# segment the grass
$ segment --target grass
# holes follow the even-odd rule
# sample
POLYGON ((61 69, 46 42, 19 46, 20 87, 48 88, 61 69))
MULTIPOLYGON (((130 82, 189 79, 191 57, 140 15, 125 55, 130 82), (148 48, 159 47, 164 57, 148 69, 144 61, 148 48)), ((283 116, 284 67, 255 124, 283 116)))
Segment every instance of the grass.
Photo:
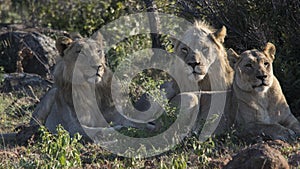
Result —
MULTIPOLYGON (((57 127, 57 134, 51 134, 45 128, 41 127, 39 139, 30 140, 28 145, 24 146, 4 144, 0 143, 0 168, 125 168, 141 168, 145 169, 152 168, 172 169, 193 168, 222 168, 231 158, 235 153, 248 146, 236 138, 234 134, 230 133, 218 138, 210 138, 205 142, 198 141, 196 137, 192 136, 184 139, 182 143, 174 147, 169 151, 154 157, 146 158, 127 158, 116 155, 104 149, 100 146, 95 144, 82 144, 81 137, 78 135, 72 138, 69 135, 62 127, 57 127)), ((30 116, 36 103, 32 101, 24 95, 14 93, 10 94, 0 93, 0 118, 1 122, 0 127, 0 132, 5 133, 14 131, 15 127, 29 122, 30 116)), ((300 153, 300 142, 291 145, 279 147, 279 149, 287 159, 297 158, 300 153)), ((144 134, 140 131, 130 131, 130 128, 128 132, 136 136, 135 134, 142 136, 144 134)), ((296 166, 300 164, 292 164, 296 166)))
POLYGON ((19 98, 11 94, 6 94, 0 93, 0 100, 1 98, 0 107, 0 121, 1 123, 0 128, 0 132, 3 133, 9 132, 13 132, 16 127, 26 123, 28 122, 31 116, 32 115, 30 115, 33 109, 32 100, 30 102, 30 99, 26 98, 19 98))

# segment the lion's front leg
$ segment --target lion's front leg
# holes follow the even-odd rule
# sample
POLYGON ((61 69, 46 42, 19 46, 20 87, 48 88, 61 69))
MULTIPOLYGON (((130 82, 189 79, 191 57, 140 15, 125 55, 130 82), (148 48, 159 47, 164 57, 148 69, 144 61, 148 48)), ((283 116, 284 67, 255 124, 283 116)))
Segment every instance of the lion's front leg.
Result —
POLYGON ((255 138, 260 137, 264 139, 270 139, 275 140, 277 139, 285 141, 290 141, 295 140, 295 132, 279 124, 273 123, 273 124, 253 123, 249 123, 245 125, 240 132, 240 136, 241 134, 243 138, 248 138, 250 137, 251 139, 255 138))
POLYGON ((199 110, 199 106, 200 106, 199 102, 200 98, 200 94, 199 96, 191 92, 185 92, 177 95, 170 101, 171 106, 175 106, 177 111, 179 111, 179 114, 177 118, 179 118, 180 122, 179 126, 177 126, 181 128, 184 127, 186 131, 186 133, 187 135, 190 131, 195 129, 195 125, 199 122, 197 122, 197 118, 199 110))
POLYGON ((42 125, 46 123, 47 118, 51 112, 52 109, 54 105, 56 99, 55 97, 57 89, 58 88, 53 88, 49 90, 38 105, 37 106, 34 111, 32 115, 31 122, 30 120, 30 125, 42 124, 42 125))
POLYGON ((299 138, 300 136, 300 123, 296 117, 292 114, 288 106, 286 108, 285 106, 283 110, 281 109, 280 113, 277 114, 281 114, 282 118, 281 118, 282 120, 278 122, 282 125, 294 131, 299 138))

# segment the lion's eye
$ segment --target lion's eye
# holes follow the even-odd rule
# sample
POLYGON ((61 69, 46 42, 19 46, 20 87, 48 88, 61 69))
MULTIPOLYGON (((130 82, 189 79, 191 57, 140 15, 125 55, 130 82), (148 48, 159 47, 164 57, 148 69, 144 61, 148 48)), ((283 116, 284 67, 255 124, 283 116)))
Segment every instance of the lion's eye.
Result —
POLYGON ((188 49, 186 47, 182 47, 184 48, 181 48, 181 52, 185 54, 189 53, 188 52, 188 49))
POLYGON ((271 64, 268 62, 266 62, 264 63, 265 67, 267 67, 271 64))
POLYGON ((249 63, 245 65, 245 67, 250 68, 252 68, 252 64, 249 63))
POLYGON ((208 47, 205 47, 202 49, 203 53, 207 53, 209 49, 208 47))
POLYGON ((98 64, 97 66, 91 66, 92 68, 98 70, 99 68, 98 64))
POLYGON ((100 54, 102 54, 102 50, 100 48, 97 52, 100 54))

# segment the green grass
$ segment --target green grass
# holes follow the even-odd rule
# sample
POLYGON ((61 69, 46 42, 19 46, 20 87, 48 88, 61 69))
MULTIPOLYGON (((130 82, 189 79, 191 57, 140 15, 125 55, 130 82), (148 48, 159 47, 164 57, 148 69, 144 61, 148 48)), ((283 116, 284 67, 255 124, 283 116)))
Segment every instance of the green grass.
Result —
MULTIPOLYGON (((127 158, 118 156, 104 149, 98 145, 89 143, 83 144, 79 135, 72 138, 69 135, 62 127, 57 127, 57 134, 49 133, 43 126, 40 130, 39 139, 29 141, 28 145, 24 146, 0 144, 0 168, 123 168, 125 169, 130 168, 134 169, 139 168, 160 168, 164 169, 201 168, 221 168, 230 160, 232 156, 247 146, 243 142, 239 141, 233 133, 229 133, 221 137, 215 138, 210 138, 205 142, 199 142, 195 136, 189 137, 184 139, 182 143, 176 146, 169 151, 154 157, 148 158, 127 158)), ((27 124, 34 107, 36 103, 28 101, 24 95, 16 94, 2 94, 0 96, 0 120, 1 118, 0 129, 0 133, 12 132, 16 126, 23 124, 27 124)), ((298 142, 288 146, 278 148, 286 158, 293 158, 294 154, 300 153, 300 143, 298 142)), ((122 129, 122 132, 134 137, 142 137, 147 133, 133 129, 122 129)))
POLYGON ((31 116, 31 112, 32 112, 34 107, 33 102, 34 101, 27 98, 20 98, 15 96, 11 94, 1 94, 0 92, 0 124, 1 122, 0 128, 0 132, 3 133, 7 132, 11 132, 18 126, 28 123, 29 120, 31 116))

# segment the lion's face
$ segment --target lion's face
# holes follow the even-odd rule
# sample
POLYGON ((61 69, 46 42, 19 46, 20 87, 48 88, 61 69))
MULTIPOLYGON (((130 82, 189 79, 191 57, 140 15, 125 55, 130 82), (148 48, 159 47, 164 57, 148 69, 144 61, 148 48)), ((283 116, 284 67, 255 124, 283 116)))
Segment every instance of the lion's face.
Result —
POLYGON ((249 91, 254 90, 258 92, 265 91, 271 86, 273 77, 272 62, 272 60, 257 50, 248 50, 250 51, 246 51, 241 54, 241 59, 238 63, 235 70, 236 70, 236 81, 238 86, 243 89, 249 91))
POLYGON ((75 66, 74 68, 73 79, 79 79, 92 83, 97 83, 101 82, 104 72, 105 63, 105 59, 103 50, 99 44, 95 41, 90 39, 88 40, 80 40, 76 41, 68 48, 64 51, 65 57, 64 55, 65 62, 66 60, 66 65, 72 67, 74 64, 75 66), (76 60, 74 59, 77 58, 76 60))
POLYGON ((194 80, 199 81, 203 80, 208 73, 209 67, 213 64, 220 53, 220 49, 226 35, 226 29, 225 27, 213 33, 208 29, 203 29, 200 27, 204 26, 199 24, 194 27, 196 28, 189 29, 184 35, 181 41, 175 45, 175 51, 180 58, 187 64, 187 69, 185 70, 188 75, 190 80, 194 80))
POLYGON ((96 40, 92 39, 80 39, 75 41, 71 41, 68 45, 67 44, 61 53, 64 65, 63 76, 66 80, 72 80, 73 83, 81 83, 85 82, 94 83, 98 83, 102 81, 104 76, 106 66, 105 63, 105 58, 103 50, 102 43, 96 40))
POLYGON ((234 66, 235 72, 235 82, 238 87, 245 91, 251 92, 252 91, 258 92, 258 93, 262 92, 266 92, 273 82, 273 72, 272 63, 274 58, 275 52, 275 47, 273 44, 269 43, 268 44, 263 52, 255 49, 251 50, 248 50, 239 55, 235 55, 238 59, 234 66))

